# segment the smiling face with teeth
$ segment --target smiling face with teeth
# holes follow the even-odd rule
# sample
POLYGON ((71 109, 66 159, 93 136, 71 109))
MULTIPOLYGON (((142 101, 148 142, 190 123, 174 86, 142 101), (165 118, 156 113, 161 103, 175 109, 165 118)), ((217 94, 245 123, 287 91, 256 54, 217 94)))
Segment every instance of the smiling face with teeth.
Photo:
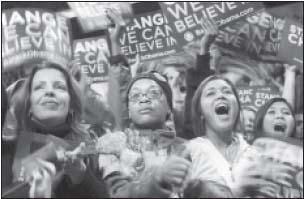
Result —
POLYGON ((291 111, 289 107, 285 102, 281 101, 277 101, 272 104, 267 110, 263 120, 263 128, 264 134, 268 137, 277 137, 281 138, 290 137, 295 127, 295 121, 291 111))
POLYGON ((205 129, 211 129, 216 132, 223 133, 228 131, 232 132, 235 127, 239 112, 239 107, 238 103, 237 98, 231 86, 227 82, 222 79, 214 79, 207 83, 202 91, 200 102, 202 116, 205 121, 205 129))

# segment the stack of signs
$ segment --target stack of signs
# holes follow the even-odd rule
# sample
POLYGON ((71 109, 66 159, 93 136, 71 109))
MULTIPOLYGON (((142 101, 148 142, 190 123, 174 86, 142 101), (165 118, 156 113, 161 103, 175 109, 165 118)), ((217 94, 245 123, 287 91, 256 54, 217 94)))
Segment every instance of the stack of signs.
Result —
POLYGON ((303 66, 303 24, 298 23, 290 20, 286 20, 286 21, 282 35, 282 39, 280 45, 279 52, 279 56, 285 61, 291 64, 300 65, 298 66, 303 66))
POLYGON ((18 9, 4 10, 2 14, 2 65, 4 70, 8 70, 23 65, 32 65, 46 60, 65 66, 68 64, 72 57, 70 34, 70 25, 68 20, 64 17, 46 10, 30 8, 22 8, 18 9))
POLYGON ((241 54, 248 57, 258 61, 265 61, 278 62, 277 54, 278 54, 281 39, 285 21, 284 19, 272 15, 267 12, 263 11, 232 24, 229 25, 219 31, 219 35, 216 39, 216 43, 220 46, 223 52, 237 57, 241 54))
POLYGON ((108 83, 109 77, 109 60, 110 54, 109 50, 108 41, 105 36, 100 36, 102 37, 97 37, 75 40, 73 44, 74 58, 77 66, 81 68, 81 73, 85 79, 87 84, 89 84, 90 88, 100 95, 104 102, 107 102, 108 83))
POLYGON ((108 39, 106 36, 95 37, 75 40, 73 44, 73 49, 75 65, 74 67, 78 67, 81 72, 83 93, 82 95, 83 107, 83 112, 82 119, 83 119, 93 125, 102 125, 100 124, 114 125, 114 121, 112 115, 108 113, 109 107, 108 92, 109 94, 110 68, 109 61, 110 53, 108 39))
POLYGON ((263 4, 260 2, 159 2, 165 15, 168 19, 169 23, 173 30, 174 34, 178 41, 179 45, 183 46, 190 42, 194 41, 196 39, 201 37, 204 33, 200 24, 202 19, 207 18, 211 19, 216 22, 219 27, 223 27, 236 21, 241 19, 262 9, 263 9, 263 4))
POLYGON ((276 92, 274 88, 266 86, 249 86, 247 87, 238 87, 237 90, 238 92, 241 105, 242 106, 249 106, 257 108, 255 109, 257 110, 264 104, 269 100, 276 97, 280 97, 281 96, 279 92, 276 92))
POLYGON ((164 57, 176 53, 179 46, 176 40, 172 34, 172 30, 161 12, 157 11, 158 12, 143 13, 145 14, 134 16, 130 22, 121 33, 119 40, 123 54, 127 56, 127 57, 131 62, 135 60, 135 55, 138 54, 140 55, 140 60, 144 62, 150 60, 163 58, 164 57))
POLYGON ((132 14, 132 8, 130 3, 126 2, 68 2, 68 4, 71 8, 77 15, 81 26, 84 32, 90 32, 98 30, 104 30, 108 28, 109 26, 113 24, 113 22, 107 17, 106 10, 109 9, 114 9, 117 13, 121 14, 121 17, 125 20, 127 20, 132 14))
MULTIPOLYGON (((243 158, 247 156, 247 164, 251 165, 250 164, 254 162, 259 166, 252 168, 257 170, 262 178, 268 181, 272 182, 272 187, 269 192, 273 197, 280 198, 303 198, 303 147, 296 144, 296 142, 283 141, 275 139, 269 138, 260 138, 255 141, 251 147, 254 150, 247 150, 247 155, 246 152, 243 156, 243 158), (283 169, 287 167, 290 169, 283 169), (254 154, 253 151, 257 151, 254 154)), ((267 185, 260 187, 260 192, 259 196, 268 196, 264 195, 267 191, 267 185)), ((247 170, 243 171, 239 170, 235 172, 250 172, 247 170)), ((245 160, 239 162, 245 163, 245 160)))

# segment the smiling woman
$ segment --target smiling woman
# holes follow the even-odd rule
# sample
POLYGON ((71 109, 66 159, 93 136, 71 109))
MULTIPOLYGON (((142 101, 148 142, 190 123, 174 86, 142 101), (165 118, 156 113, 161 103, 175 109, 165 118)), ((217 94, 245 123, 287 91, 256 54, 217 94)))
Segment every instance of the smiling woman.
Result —
MULTIPOLYGON (((12 105, 17 124, 18 137, 16 141, 16 151, 14 155, 13 170, 13 182, 17 182, 21 180, 29 182, 30 176, 37 171, 34 169, 29 169, 33 166, 39 168, 39 164, 35 165, 35 158, 27 164, 24 160, 32 155, 32 153, 39 154, 36 150, 46 148, 45 152, 39 157, 55 167, 53 163, 50 159, 55 159, 55 163, 63 163, 51 155, 54 151, 47 148, 48 144, 55 144, 56 151, 61 145, 57 146, 56 143, 61 143, 66 141, 74 143, 77 145, 82 142, 91 141, 89 133, 79 128, 76 124, 80 121, 81 107, 80 88, 70 74, 62 66, 52 63, 44 62, 34 67, 30 75, 25 81, 21 88, 12 97, 12 105)), ((103 188, 104 186, 96 179, 96 175, 92 173, 92 169, 94 158, 78 158, 72 161, 68 161, 64 163, 64 169, 56 164, 57 170, 56 174, 52 174, 50 178, 42 178, 41 180, 48 184, 48 190, 53 189, 46 195, 42 197, 75 197, 79 196, 94 197, 107 197, 106 192, 103 188)), ((31 197, 36 197, 42 195, 36 195, 32 189, 30 193, 34 193, 31 197)), ((46 193, 46 190, 40 190, 39 193, 46 193)), ((41 187, 37 187, 36 189, 41 189, 41 187)))
MULTIPOLYGON (((78 87, 73 82, 68 73, 60 66, 56 64, 44 63, 35 67, 20 91, 15 97, 15 113, 21 117, 17 117, 18 127, 20 130, 31 129, 34 121, 48 128, 56 127, 65 123, 71 123, 70 118, 72 114, 79 115, 81 110, 81 104, 78 87)), ((64 137, 65 135, 60 136, 64 137)))

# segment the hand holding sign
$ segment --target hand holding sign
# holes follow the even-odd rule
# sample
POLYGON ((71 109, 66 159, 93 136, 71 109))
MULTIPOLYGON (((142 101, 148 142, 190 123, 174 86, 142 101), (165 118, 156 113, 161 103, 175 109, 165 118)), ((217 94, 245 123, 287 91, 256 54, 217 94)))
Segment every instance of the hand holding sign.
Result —
POLYGON ((285 75, 287 73, 295 73, 297 70, 297 66, 296 65, 284 64, 285 71, 285 75))
POLYGON ((218 28, 214 21, 211 19, 202 19, 200 24, 201 24, 204 34, 201 39, 200 45, 201 45, 200 53, 201 55, 205 55, 209 50, 211 45, 215 40, 218 34, 218 28))
POLYGON ((119 42, 118 41, 118 39, 121 28, 126 25, 121 15, 114 9, 109 8, 109 9, 106 10, 107 17, 115 24, 114 29, 113 27, 109 27, 108 29, 110 34, 110 38, 112 42, 115 41, 119 42))

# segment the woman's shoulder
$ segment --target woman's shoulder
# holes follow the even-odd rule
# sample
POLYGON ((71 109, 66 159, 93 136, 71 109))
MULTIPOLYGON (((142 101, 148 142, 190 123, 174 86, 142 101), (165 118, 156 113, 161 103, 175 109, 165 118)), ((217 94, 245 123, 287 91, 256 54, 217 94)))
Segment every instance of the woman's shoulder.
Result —
POLYGON ((202 137, 197 137, 193 139, 189 140, 188 145, 199 145, 210 142, 209 139, 205 136, 200 136, 202 137))
POLYGON ((239 142, 239 145, 240 151, 247 149, 250 145, 248 143, 245 139, 244 135, 240 133, 236 133, 234 137, 235 140, 239 142))
POLYGON ((187 148, 192 152, 190 153, 194 153, 198 152, 201 153, 203 152, 207 154, 212 153, 213 148, 212 145, 211 141, 206 137, 204 136, 200 136, 202 137, 198 137, 191 140, 187 143, 187 148))

